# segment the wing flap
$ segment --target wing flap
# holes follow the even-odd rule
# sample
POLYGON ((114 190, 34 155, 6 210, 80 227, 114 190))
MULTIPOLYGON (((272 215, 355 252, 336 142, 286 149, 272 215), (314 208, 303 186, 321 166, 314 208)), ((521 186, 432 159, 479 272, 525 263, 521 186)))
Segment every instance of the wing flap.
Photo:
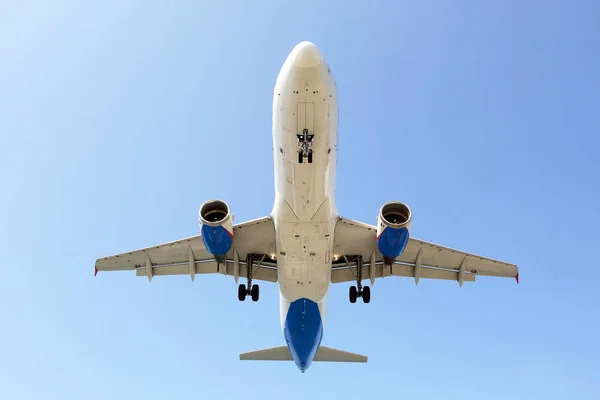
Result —
MULTIPOLYGON (((153 272, 153 276, 182 275, 190 275, 190 270, 189 263, 184 264, 152 266, 153 272)), ((217 273, 217 265, 216 261, 211 261, 207 262, 200 262, 195 264, 195 274, 200 274, 217 273)), ((146 267, 140 267, 136 269, 136 276, 147 276, 146 267)))
MULTIPOLYGON (((173 265, 153 266, 153 276, 184 275, 189 275, 190 271, 189 264, 179 264, 173 265)), ((252 279, 271 282, 277 282, 277 270, 274 268, 264 266, 258 267, 254 266, 254 271, 252 275, 252 279)), ((208 274, 212 273, 217 274, 219 271, 216 261, 210 261, 208 262, 197 262, 195 265, 195 274, 208 274)), ((234 276, 234 264, 232 260, 227 260, 226 263, 225 275, 234 276)), ((247 278, 247 270, 245 264, 240 263, 240 268, 239 277, 243 278, 247 278)), ((136 276, 143 277, 147 277, 146 267, 140 267, 136 269, 136 276)))
MULTIPOLYGON (((384 268, 382 264, 376 264, 375 278, 382 278, 387 276, 410 277, 415 277, 415 266, 403 264, 393 264, 390 268, 389 274, 384 274, 384 268)), ((448 270, 425 267, 421 267, 420 276, 421 279, 432 279, 457 281, 459 278, 459 271, 448 270)), ((332 283, 348 282, 352 282, 356 280, 357 270, 355 266, 348 268, 339 268, 332 270, 331 279, 332 283)), ((475 275, 471 273, 465 273, 464 282, 475 282, 475 275)), ((362 276, 366 278, 369 277, 369 273, 370 265, 366 264, 362 270, 362 276)))
MULTIPOLYGON (((278 278, 277 267, 262 266, 258 267, 254 266, 251 274, 253 279, 272 282, 277 282, 278 278)), ((231 260, 227 260, 226 265, 226 274, 232 276, 234 275, 234 265, 231 260)), ((240 265, 239 276, 243 278, 247 278, 247 269, 245 263, 240 265)))

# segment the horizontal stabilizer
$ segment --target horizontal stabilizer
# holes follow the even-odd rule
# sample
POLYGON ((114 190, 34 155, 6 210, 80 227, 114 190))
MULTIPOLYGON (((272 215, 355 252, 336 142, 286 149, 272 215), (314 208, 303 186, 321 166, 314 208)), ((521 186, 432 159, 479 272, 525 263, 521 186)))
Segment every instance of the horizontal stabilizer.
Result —
POLYGON ((335 349, 323 346, 320 346, 318 349, 314 358, 314 361, 329 362, 355 362, 366 363, 368 358, 369 357, 358 354, 335 349))
MULTIPOLYGON (((349 362, 366 363, 368 358, 369 357, 323 346, 320 346, 316 353, 313 361, 318 362, 349 362)), ((240 354, 240 360, 283 361, 294 361, 287 346, 281 346, 272 348, 245 353, 240 354)))
POLYGON ((278 361, 292 361, 293 359, 289 350, 287 346, 282 346, 240 354, 240 360, 255 360, 278 361))

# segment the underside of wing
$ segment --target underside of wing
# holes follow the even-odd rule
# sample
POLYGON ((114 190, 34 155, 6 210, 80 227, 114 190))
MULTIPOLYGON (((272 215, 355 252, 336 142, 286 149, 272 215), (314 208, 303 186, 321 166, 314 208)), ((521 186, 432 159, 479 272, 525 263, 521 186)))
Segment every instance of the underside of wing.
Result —
POLYGON ((351 281, 355 281, 360 273, 363 278, 370 278, 372 282, 377 278, 393 276, 413 277, 417 283, 420 278, 454 280, 460 282, 474 282, 476 275, 518 278, 518 269, 516 265, 441 246, 414 238, 409 238, 405 248, 390 266, 384 263, 384 257, 379 251, 377 245, 377 227, 349 219, 340 219, 336 227, 334 241, 334 263, 332 273, 332 283, 351 281))
POLYGON ((276 263, 270 256, 275 253, 275 235, 273 223, 270 217, 265 217, 232 226, 231 245, 224 256, 217 263, 217 258, 207 248, 201 234, 175 241, 107 257, 97 259, 95 266, 96 271, 112 271, 135 270, 137 276, 146 276, 150 281, 154 276, 169 275, 181 275, 188 274, 194 279, 195 274, 217 273, 234 276, 235 280, 239 277, 247 277, 249 273, 253 279, 273 282, 277 282, 277 274, 276 263))

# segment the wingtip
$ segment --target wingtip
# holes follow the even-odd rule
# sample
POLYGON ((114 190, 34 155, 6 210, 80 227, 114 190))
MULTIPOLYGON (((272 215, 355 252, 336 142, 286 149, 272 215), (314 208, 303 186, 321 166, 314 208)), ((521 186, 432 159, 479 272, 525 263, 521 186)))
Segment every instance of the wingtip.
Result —
POLYGON ((519 275, 517 272, 516 278, 515 276, 516 282, 518 285, 519 283, 519 275))
POLYGON ((96 276, 98 272, 98 270, 96 266, 95 269, 94 276, 96 276))

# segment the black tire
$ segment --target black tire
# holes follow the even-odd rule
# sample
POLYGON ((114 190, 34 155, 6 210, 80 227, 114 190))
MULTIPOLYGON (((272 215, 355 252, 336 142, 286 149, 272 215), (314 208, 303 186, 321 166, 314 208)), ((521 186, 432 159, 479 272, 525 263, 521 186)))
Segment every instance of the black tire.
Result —
POLYGON ((240 284, 238 288, 238 297, 239 301, 244 301, 245 299, 247 294, 246 289, 246 285, 244 284, 240 284))
POLYGON ((313 152, 314 151, 310 150, 308 152, 308 163, 312 163, 313 156, 313 152))
POLYGON ((298 152, 298 161, 299 163, 303 163, 303 152, 301 148, 298 152))
POLYGON ((257 302, 259 299, 259 286, 255 284, 255 285, 252 286, 251 293, 252 300, 253 302, 257 302))
POLYGON ((363 291, 362 295, 363 301, 366 305, 367 304, 370 302, 371 297, 370 288, 369 286, 365 286, 364 288, 363 286, 363 291))
POLYGON ((349 289, 349 297, 350 303, 356 303, 357 297, 357 290, 356 286, 351 286, 349 289))

